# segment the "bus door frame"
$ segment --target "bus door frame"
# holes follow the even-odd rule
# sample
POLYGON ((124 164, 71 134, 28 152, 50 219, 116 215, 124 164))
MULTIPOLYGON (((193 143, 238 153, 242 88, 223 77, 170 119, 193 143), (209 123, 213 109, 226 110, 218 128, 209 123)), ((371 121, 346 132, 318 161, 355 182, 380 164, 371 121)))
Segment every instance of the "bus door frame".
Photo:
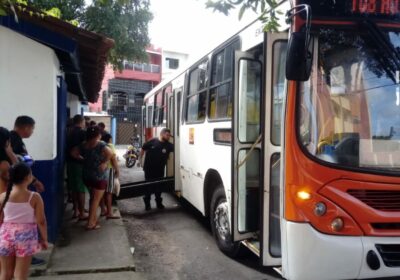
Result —
MULTIPOLYGON (((273 86, 273 76, 278 73, 273 73, 274 65, 274 44, 277 42, 288 41, 288 32, 265 32, 264 52, 265 56, 264 60, 264 82, 265 80, 263 107, 265 108, 263 117, 264 121, 263 132, 263 161, 264 187, 262 199, 262 219, 261 242, 261 261, 264 266, 274 266, 281 265, 282 261, 282 244, 285 238, 282 238, 281 227, 282 207, 283 195, 281 185, 279 181, 274 190, 272 184, 273 180, 272 177, 273 173, 272 168, 276 167, 276 171, 280 172, 277 177, 281 182, 282 178, 281 173, 283 169, 281 167, 283 154, 282 149, 284 138, 284 134, 281 133, 281 145, 277 146, 272 143, 272 128, 273 86), (279 222, 279 232, 275 232, 280 240, 281 255, 272 255, 270 245, 272 244, 271 218, 275 215, 279 222), (279 159, 272 163, 273 157, 278 154, 281 155, 279 159), (273 213, 274 209, 270 209, 275 205, 277 213, 273 213), (275 196, 275 201, 272 200, 275 196)), ((283 131, 284 113, 284 106, 286 94, 286 80, 285 78, 284 95, 281 116, 281 132, 283 131)))
MULTIPOLYGON (((259 183, 259 189, 261 190, 262 182, 261 170, 262 160, 262 149, 261 141, 256 141, 259 143, 241 143, 239 140, 239 111, 241 92, 239 86, 242 86, 239 82, 241 78, 239 63, 244 60, 259 63, 261 72, 260 79, 260 114, 259 119, 260 123, 259 132, 261 135, 262 127, 262 123, 261 119, 262 113, 262 79, 263 75, 262 70, 263 69, 262 62, 256 59, 253 54, 241 51, 235 51, 234 68, 234 89, 232 127, 232 141, 233 145, 232 150, 232 180, 231 203, 231 229, 233 241, 237 242, 257 237, 261 228, 260 227, 256 230, 240 232, 239 227, 239 222, 240 214, 247 214, 247 212, 239 213, 239 202, 240 196, 239 185, 240 161, 245 163, 243 159, 238 157, 241 150, 247 150, 248 156, 256 150, 259 150, 259 165, 260 167, 258 179, 259 183)), ((259 192, 259 197, 261 194, 260 190, 259 192)))

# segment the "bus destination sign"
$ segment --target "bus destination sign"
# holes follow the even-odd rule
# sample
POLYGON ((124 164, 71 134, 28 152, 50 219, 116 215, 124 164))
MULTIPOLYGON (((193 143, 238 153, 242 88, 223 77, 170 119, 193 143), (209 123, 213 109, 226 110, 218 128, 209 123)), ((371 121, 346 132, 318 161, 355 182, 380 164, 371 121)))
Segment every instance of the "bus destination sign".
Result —
POLYGON ((365 14, 398 15, 400 11, 400 0, 353 0, 352 3, 352 12, 354 13, 365 14))
POLYGON ((400 17, 400 0, 297 0, 295 4, 307 4, 311 6, 312 14, 313 18, 350 18, 359 19, 361 18, 398 20, 400 17))

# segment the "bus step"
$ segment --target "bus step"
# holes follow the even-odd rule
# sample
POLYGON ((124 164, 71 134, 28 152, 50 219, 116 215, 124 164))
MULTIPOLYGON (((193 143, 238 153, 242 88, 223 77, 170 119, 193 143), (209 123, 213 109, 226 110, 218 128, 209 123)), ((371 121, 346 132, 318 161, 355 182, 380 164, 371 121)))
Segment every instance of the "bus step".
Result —
POLYGON ((259 257, 260 257, 260 242, 256 240, 245 240, 241 243, 245 246, 252 252, 259 257))
POLYGON ((273 267, 274 270, 282 276, 282 267, 273 267))

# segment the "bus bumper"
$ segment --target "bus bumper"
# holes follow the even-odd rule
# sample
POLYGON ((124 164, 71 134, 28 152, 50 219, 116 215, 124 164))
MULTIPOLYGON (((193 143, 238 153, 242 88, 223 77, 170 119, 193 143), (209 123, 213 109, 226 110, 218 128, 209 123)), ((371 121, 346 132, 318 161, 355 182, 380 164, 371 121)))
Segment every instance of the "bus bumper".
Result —
POLYGON ((378 244, 385 244, 400 245, 400 237, 369 237, 339 236, 323 234, 315 230, 310 224, 304 223, 297 223, 285 221, 282 225, 283 234, 282 237, 282 256, 283 276, 288 279, 302 280, 347 279, 359 279, 385 277, 400 276, 400 266, 394 267, 389 267, 385 265, 380 254, 375 245, 378 244), (376 270, 372 270, 367 263, 367 255, 370 250, 375 252, 379 259, 380 264, 380 268, 376 270))

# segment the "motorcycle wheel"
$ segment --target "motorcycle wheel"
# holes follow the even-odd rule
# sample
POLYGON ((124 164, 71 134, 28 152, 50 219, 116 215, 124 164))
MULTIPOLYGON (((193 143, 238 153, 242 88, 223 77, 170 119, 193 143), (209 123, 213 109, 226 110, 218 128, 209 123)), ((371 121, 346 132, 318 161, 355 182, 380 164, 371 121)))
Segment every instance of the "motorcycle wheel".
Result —
POLYGON ((136 161, 136 159, 132 158, 127 158, 125 162, 125 166, 129 168, 131 168, 135 165, 136 161))

